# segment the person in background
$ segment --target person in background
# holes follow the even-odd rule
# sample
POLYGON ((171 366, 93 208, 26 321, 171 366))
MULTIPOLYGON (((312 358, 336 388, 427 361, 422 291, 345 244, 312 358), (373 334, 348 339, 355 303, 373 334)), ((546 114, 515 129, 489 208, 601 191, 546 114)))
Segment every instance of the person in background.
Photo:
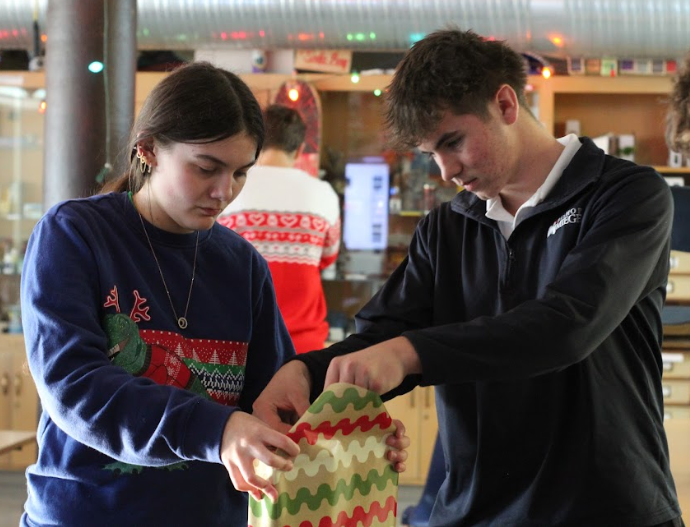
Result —
POLYGON ((663 419, 661 351, 661 315, 668 273, 672 204, 668 184, 652 169, 607 155, 585 137, 554 138, 530 113, 525 96, 526 74, 522 56, 503 43, 470 32, 450 29, 433 32, 413 45, 399 65, 387 93, 386 120, 391 141, 400 148, 417 147, 437 161, 444 179, 465 187, 454 199, 435 208, 419 222, 406 258, 357 317, 357 333, 325 350, 299 355, 280 369, 254 404, 255 414, 280 428, 280 415, 303 412, 309 400, 333 382, 350 382, 378 392, 387 399, 419 385, 435 387, 440 439, 447 469, 430 517, 429 526, 683 526, 670 465, 663 419))
POLYGON ((217 221, 248 239, 267 260, 276 290, 277 301, 297 353, 323 348, 328 336, 327 307, 321 280, 321 271, 336 262, 340 241, 340 209, 338 196, 329 183, 322 181, 295 167, 304 145, 306 126, 297 110, 281 105, 270 105, 265 111, 266 141, 256 166, 252 168, 241 195, 224 210, 217 221))
POLYGON ((685 155, 690 155, 690 51, 685 57, 683 66, 674 78, 673 89, 671 95, 668 113, 667 114, 666 143, 671 150, 681 153, 685 155))
MULTIPOLYGON (((279 470, 289 470, 300 448, 288 437, 251 415, 253 402, 282 363, 295 353, 278 309, 268 266, 251 244, 214 221, 220 212, 237 196, 264 143, 264 127, 260 107, 248 87, 233 73, 202 62, 180 67, 159 83, 149 95, 132 129, 129 172, 107 186, 102 195, 65 201, 51 208, 38 223, 30 237, 22 274, 21 297, 28 362, 43 406, 38 431, 39 459, 27 469, 28 494, 22 526, 91 525, 247 526, 247 495, 276 497, 276 489, 254 473, 255 459, 279 470)), ((407 443, 402 426, 388 442, 395 447, 407 443)), ((406 452, 389 452, 401 471, 406 452)))

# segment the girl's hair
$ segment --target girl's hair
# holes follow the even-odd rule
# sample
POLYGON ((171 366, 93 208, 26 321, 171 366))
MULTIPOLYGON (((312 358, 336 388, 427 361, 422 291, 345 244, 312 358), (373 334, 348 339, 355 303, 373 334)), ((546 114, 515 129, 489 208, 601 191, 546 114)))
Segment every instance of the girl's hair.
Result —
POLYGON ((142 173, 136 154, 136 144, 142 140, 153 139, 161 148, 176 143, 211 143, 244 132, 257 142, 257 158, 264 141, 264 126, 261 108, 249 88, 237 75, 206 62, 193 62, 178 68, 157 84, 148 96, 132 128, 128 145, 129 167, 123 175, 105 184, 101 193, 129 191, 136 193, 143 185, 147 176, 142 173))

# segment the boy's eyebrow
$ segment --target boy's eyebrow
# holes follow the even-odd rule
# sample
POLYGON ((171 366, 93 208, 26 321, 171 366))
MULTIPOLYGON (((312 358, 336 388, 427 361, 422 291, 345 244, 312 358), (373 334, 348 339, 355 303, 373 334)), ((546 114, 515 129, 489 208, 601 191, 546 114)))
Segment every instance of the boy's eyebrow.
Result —
MULTIPOLYGON (((450 131, 441 135, 437 141, 434 147, 434 150, 438 150, 446 141, 452 137, 457 134, 457 131, 450 131)), ((424 154, 429 154, 432 152, 428 152, 421 150, 419 151, 424 154)))
POLYGON ((450 131, 441 135, 441 136, 437 141, 435 147, 436 150, 440 148, 447 140, 454 136, 457 132, 455 131, 450 131))

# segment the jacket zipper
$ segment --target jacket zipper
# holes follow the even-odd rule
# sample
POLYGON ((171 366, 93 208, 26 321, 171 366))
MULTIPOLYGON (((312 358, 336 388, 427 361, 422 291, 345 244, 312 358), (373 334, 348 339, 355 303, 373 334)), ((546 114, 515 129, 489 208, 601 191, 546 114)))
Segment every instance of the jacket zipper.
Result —
POLYGON ((511 288, 512 282, 512 273, 513 263, 515 259, 515 253, 506 240, 507 251, 508 249, 507 256, 507 262, 504 281, 504 287, 507 291, 511 288))

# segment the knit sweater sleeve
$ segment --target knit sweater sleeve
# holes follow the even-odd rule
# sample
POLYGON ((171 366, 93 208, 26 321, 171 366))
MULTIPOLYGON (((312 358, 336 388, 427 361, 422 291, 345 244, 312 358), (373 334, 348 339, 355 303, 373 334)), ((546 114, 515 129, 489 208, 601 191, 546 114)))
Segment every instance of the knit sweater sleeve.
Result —
POLYGON ((279 367, 287 360, 295 356, 295 351, 292 341, 277 304, 275 291, 268 266, 262 258, 258 261, 262 270, 260 292, 254 302, 253 309, 253 319, 254 323, 253 336, 249 345, 245 384, 239 403, 239 407, 251 412, 252 405, 279 367))
POLYGON ((235 408, 221 405, 179 388, 157 384, 146 378, 133 376, 121 368, 113 365, 108 358, 107 339, 100 321, 98 239, 87 222, 71 213, 68 206, 51 210, 36 226, 29 241, 22 274, 21 297, 28 362, 45 412, 57 426, 77 441, 119 461, 144 466, 161 466, 184 460, 199 460, 220 462, 219 445, 225 423, 235 408))
POLYGON ((331 265, 336 261, 339 253, 341 234, 341 226, 340 207, 338 198, 335 192, 331 189, 329 184, 325 183, 328 187, 327 199, 323 205, 328 207, 328 212, 325 216, 328 223, 327 229, 325 233, 323 249, 318 269, 322 270, 331 265))

